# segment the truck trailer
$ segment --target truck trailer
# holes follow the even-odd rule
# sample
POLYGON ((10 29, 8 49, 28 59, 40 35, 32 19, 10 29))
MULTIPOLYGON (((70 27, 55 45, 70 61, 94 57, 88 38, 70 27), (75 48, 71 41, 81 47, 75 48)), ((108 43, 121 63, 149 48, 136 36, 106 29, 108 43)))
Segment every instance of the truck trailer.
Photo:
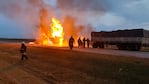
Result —
POLYGON ((137 51, 141 49, 141 47, 149 47, 149 32, 148 30, 140 29, 128 29, 126 30, 107 31, 93 32, 91 32, 91 37, 92 47, 95 48, 105 48, 105 46, 112 45, 116 45, 118 49, 123 50, 130 50, 137 51))

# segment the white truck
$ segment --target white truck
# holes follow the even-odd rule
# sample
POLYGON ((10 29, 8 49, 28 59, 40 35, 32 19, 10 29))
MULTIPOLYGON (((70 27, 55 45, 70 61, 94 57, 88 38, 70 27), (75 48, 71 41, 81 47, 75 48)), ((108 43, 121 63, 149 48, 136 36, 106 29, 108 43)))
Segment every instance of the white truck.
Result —
POLYGON ((108 32, 108 31, 95 32, 91 32, 91 37, 92 47, 95 48, 100 47, 98 48, 103 48, 108 45, 115 45, 119 48, 117 49, 124 50, 132 50, 136 51, 140 50, 142 46, 147 47, 149 46, 149 32, 148 30, 140 29, 130 29, 128 30, 120 30, 112 31, 108 32))

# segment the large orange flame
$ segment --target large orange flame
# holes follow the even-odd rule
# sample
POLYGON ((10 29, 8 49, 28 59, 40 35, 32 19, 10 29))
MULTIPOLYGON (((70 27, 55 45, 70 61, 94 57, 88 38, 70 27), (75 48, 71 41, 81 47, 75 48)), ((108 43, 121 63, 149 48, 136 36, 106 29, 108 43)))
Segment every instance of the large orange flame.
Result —
POLYGON ((53 17, 52 20, 51 24, 47 26, 46 24, 42 24, 42 26, 40 26, 40 30, 38 31, 40 32, 39 35, 38 43, 44 45, 58 46, 62 46, 63 44, 64 37, 64 33, 63 28, 59 21, 58 19, 57 21, 57 19, 53 17))
POLYGON ((64 33, 63 28, 59 21, 55 18, 52 18, 52 22, 51 27, 52 38, 56 38, 54 39, 59 41, 58 42, 59 46, 62 46, 63 44, 64 37, 64 33))

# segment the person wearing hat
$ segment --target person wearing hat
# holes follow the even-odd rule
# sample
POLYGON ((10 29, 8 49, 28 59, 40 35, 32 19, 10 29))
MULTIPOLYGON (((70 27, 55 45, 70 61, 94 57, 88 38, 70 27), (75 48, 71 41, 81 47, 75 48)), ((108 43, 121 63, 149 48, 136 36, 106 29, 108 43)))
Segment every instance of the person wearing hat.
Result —
POLYGON ((24 41, 21 43, 20 54, 21 52, 21 60, 23 61, 25 57, 26 61, 28 58, 26 54, 26 50, 27 48, 24 41))

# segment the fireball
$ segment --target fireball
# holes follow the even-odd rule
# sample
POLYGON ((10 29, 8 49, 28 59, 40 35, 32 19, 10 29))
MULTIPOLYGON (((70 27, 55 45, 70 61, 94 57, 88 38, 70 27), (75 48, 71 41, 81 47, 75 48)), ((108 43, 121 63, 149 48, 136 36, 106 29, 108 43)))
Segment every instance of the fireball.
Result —
POLYGON ((53 17, 51 20, 51 24, 47 25, 47 23, 46 25, 44 21, 40 23, 42 24, 41 25, 39 31, 40 35, 39 33, 39 39, 38 40, 39 44, 45 45, 58 46, 62 46, 63 45, 64 35, 64 31, 62 26, 60 22, 60 21, 53 17))
POLYGON ((54 40, 58 40, 58 44, 61 46, 63 45, 64 35, 63 27, 62 26, 59 21, 55 18, 52 18, 52 22, 51 27, 52 38, 54 38, 54 40))

